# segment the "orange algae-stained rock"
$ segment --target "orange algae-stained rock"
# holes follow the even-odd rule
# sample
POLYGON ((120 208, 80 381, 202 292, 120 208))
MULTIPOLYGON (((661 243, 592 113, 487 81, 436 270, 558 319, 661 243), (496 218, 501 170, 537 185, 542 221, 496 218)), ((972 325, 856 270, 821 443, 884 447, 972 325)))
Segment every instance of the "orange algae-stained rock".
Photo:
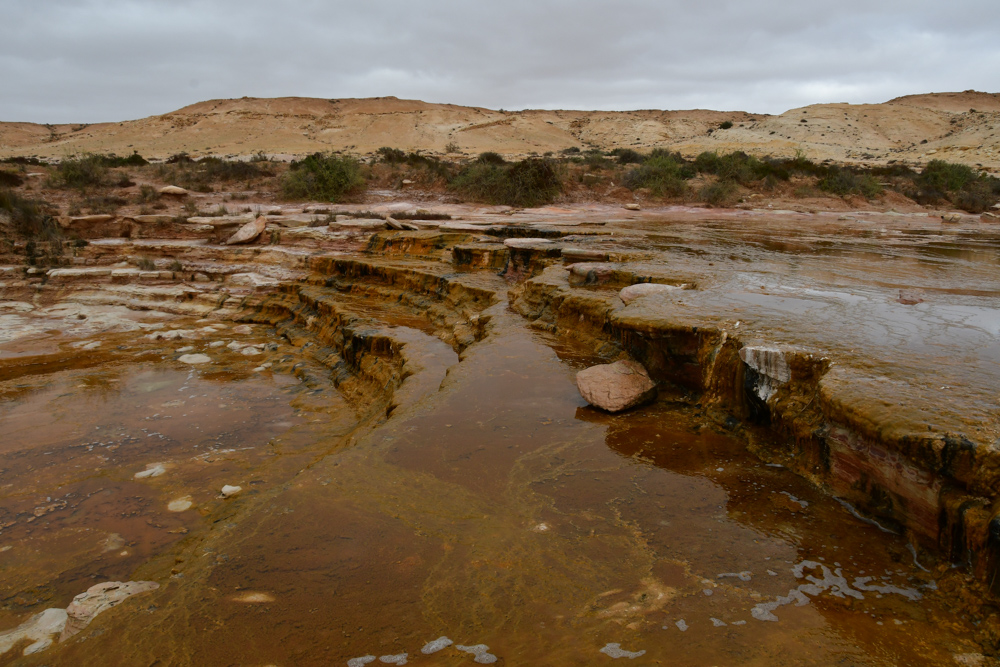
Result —
POLYGON ((599 365, 580 371, 577 375, 577 385, 581 395, 592 405, 611 412, 619 412, 648 402, 656 397, 656 385, 649 377, 643 366, 635 361, 623 360, 611 364, 599 365))
POLYGON ((226 245, 232 245, 252 242, 264 231, 267 221, 263 215, 244 225, 231 237, 226 241, 226 245))

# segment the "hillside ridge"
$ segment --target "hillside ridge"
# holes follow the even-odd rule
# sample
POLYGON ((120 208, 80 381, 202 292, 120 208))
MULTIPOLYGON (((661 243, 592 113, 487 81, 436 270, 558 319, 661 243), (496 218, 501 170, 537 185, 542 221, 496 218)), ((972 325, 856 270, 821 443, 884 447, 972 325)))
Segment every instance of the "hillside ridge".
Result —
POLYGON ((773 115, 734 111, 653 109, 626 111, 546 110, 505 111, 386 97, 330 99, 300 97, 215 99, 198 102, 167 113, 130 121, 50 125, 23 122, 0 122, 0 157, 29 156, 55 159, 84 152, 127 154, 136 151, 149 158, 164 158, 183 151, 192 155, 243 156, 260 152, 283 157, 295 157, 319 151, 343 151, 365 156, 384 146, 459 157, 491 150, 514 158, 568 149, 665 148, 690 156, 709 150, 724 152, 739 150, 758 155, 791 156, 800 152, 811 159, 877 164, 892 161, 920 164, 939 158, 994 170, 1000 169, 1000 93, 965 92, 906 95, 880 104, 819 103, 773 115), (726 122, 734 124, 728 129, 719 129, 726 122))

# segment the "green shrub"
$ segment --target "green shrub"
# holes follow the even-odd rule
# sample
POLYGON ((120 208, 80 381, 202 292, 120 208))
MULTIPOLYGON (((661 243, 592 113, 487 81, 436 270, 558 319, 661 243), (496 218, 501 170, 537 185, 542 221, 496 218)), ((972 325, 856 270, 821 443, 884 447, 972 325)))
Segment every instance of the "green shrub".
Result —
POLYGON ((454 190, 474 201, 522 207, 531 207, 551 203, 562 192, 562 180, 553 163, 547 159, 529 158, 515 163, 505 163, 485 162, 478 159, 462 169, 449 185, 454 190))
POLYGON ((104 195, 106 196, 96 196, 88 197, 83 200, 83 206, 90 210, 90 214, 113 214, 122 206, 126 205, 127 201, 121 197, 104 195))
POLYGON ((943 192, 962 190, 968 184, 977 179, 977 174, 972 168, 965 165, 951 163, 941 160, 932 160, 924 169, 916 180, 917 185, 922 189, 943 192))
POLYGON ((140 257, 137 262, 137 267, 142 270, 147 271, 151 271, 156 270, 156 266, 153 260, 147 257, 140 257))
POLYGON ((19 174, 4 170, 0 170, 0 187, 5 187, 9 188, 13 187, 17 187, 23 184, 23 179, 19 174))
POLYGON ((728 154, 720 155, 714 152, 704 152, 698 155, 694 162, 694 167, 698 172, 716 175, 721 180, 731 181, 746 186, 756 181, 772 176, 781 180, 788 180, 790 171, 779 161, 763 160, 749 155, 741 151, 736 151, 728 154))
POLYGON ((725 130, 730 129, 733 127, 733 123, 731 122, 732 121, 726 120, 719 125, 719 129, 725 130))
POLYGON ((366 182, 358 162, 355 158, 316 153, 300 161, 293 162, 282 183, 282 187, 285 197, 293 199, 305 199, 337 202, 350 195, 360 193, 365 189, 366 182))
POLYGON ((376 150, 376 155, 379 161, 389 164, 397 164, 406 162, 406 152, 399 149, 387 147, 382 147, 376 150))
POLYGON ((108 181, 108 168, 101 156, 89 154, 78 157, 67 158, 61 161, 57 167, 56 174, 49 180, 50 184, 56 187, 82 189, 103 187, 108 181))
POLYGON ((634 190, 641 188, 647 188, 656 196, 664 197, 668 196, 675 197, 684 195, 687 191, 688 187, 685 181, 684 166, 675 156, 668 153, 658 153, 646 159, 642 165, 627 172, 624 178, 624 185, 628 188, 634 190))
POLYGON ((981 213, 992 207, 1000 197, 1000 180, 994 179, 992 184, 988 178, 979 178, 965 185, 963 190, 951 196, 951 201, 959 208, 971 213, 981 213))
POLYGON ((869 173, 858 173, 848 168, 830 167, 826 176, 819 180, 818 187, 823 191, 843 196, 848 195, 860 195, 872 199, 882 194, 883 189, 879 182, 869 173))
POLYGON ((0 189, 0 211, 6 214, 12 224, 15 233, 25 238, 52 241, 61 238, 61 230, 54 220, 47 212, 48 206, 45 202, 24 198, 8 189, 0 189))
POLYGON ((482 164, 497 165, 503 165, 507 163, 504 157, 498 153, 490 151, 480 153, 477 158, 477 162, 482 164))
POLYGON ((720 207, 729 207, 736 203, 738 196, 738 187, 732 180, 719 180, 700 189, 699 194, 699 198, 713 206, 720 207))
POLYGON ((640 164, 644 162, 645 158, 641 153, 632 149, 616 149, 611 153, 615 155, 619 164, 640 164))

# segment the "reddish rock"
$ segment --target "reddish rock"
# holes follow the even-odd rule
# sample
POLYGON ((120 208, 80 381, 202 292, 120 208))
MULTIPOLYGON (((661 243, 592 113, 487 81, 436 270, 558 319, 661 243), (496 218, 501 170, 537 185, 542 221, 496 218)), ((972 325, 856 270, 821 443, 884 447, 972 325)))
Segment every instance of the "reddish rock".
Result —
POLYGON ((655 383, 651 380, 642 365, 634 361, 626 360, 608 364, 595 366, 581 371, 577 374, 577 385, 582 397, 592 405, 610 412, 619 412, 645 403, 655 398, 657 392, 655 383))

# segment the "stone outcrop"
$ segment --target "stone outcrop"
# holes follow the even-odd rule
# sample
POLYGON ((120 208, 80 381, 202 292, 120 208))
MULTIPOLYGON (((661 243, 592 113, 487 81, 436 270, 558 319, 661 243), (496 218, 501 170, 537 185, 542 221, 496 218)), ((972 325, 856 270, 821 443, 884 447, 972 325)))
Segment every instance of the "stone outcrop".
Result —
POLYGON ((610 412, 619 412, 648 402, 656 397, 656 386, 640 363, 629 360, 624 360, 613 363, 595 366, 579 372, 576 379, 578 388, 584 399, 594 406, 610 412))

